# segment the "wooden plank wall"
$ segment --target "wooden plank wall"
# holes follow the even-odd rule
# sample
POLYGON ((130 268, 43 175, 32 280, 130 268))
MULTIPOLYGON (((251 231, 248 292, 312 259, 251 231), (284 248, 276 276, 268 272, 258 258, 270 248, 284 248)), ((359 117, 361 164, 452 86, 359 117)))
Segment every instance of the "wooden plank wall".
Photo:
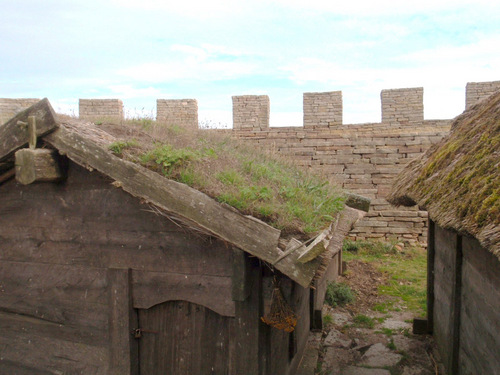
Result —
MULTIPOLYGON (((0 343, 0 373, 71 373, 104 374, 113 372, 109 365, 120 366, 120 351, 110 351, 111 336, 120 330, 110 324, 110 316, 127 309, 126 295, 115 302, 122 304, 113 307, 110 290, 124 282, 122 270, 143 273, 206 275, 214 285, 229 285, 232 274, 232 251, 219 241, 197 235, 150 211, 150 207, 111 185, 111 181, 96 172, 91 173, 71 162, 67 181, 59 184, 36 184, 21 186, 12 180, 0 185, 0 343), (118 271, 109 273, 110 268, 118 271)), ((159 293, 157 283, 147 293, 159 293)), ((230 287, 225 303, 232 304, 230 287)))
POLYGON ((455 254, 457 245, 458 237, 456 233, 435 226, 435 248, 434 281, 434 313, 433 320, 434 328, 433 333, 443 361, 447 369, 451 369, 452 363, 453 332, 454 322, 454 301, 453 297, 455 282, 455 254))
POLYGON ((478 243, 475 239, 463 237, 463 252, 464 256, 462 274, 461 309, 459 367, 460 374, 495 374, 500 368, 500 261, 478 243))

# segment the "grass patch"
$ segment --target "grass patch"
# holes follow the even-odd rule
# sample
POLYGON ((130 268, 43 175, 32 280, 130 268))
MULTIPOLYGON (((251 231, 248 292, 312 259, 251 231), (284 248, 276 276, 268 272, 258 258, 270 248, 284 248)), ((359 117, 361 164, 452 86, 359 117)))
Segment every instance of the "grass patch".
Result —
POLYGON ((354 324, 351 326, 362 328, 374 328, 375 324, 375 323, 374 319, 365 315, 361 314, 357 315, 353 318, 353 320, 354 324))
POLYGON ((398 251, 395 247, 395 241, 390 242, 372 241, 344 241, 344 259, 347 261, 356 259, 364 262, 371 263, 380 271, 390 276, 388 285, 382 285, 378 288, 380 294, 396 298, 374 306, 373 310, 384 313, 401 310, 398 306, 415 313, 420 316, 425 316, 426 312, 427 257, 426 250, 418 247, 405 247, 402 251, 398 251))
POLYGON ((327 286, 325 297, 325 301, 332 307, 343 306, 354 301, 355 297, 354 293, 347 284, 343 283, 331 282, 327 286))
POLYGON ((325 326, 332 325, 334 322, 334 320, 332 316, 327 314, 323 316, 323 323, 325 326))
POLYGON ((129 138, 118 141, 109 146, 111 151, 122 158, 140 164, 169 178, 188 185, 203 192, 222 203, 225 203, 239 210, 244 214, 255 216, 287 234, 303 234, 305 238, 327 227, 338 212, 343 209, 345 198, 343 192, 323 177, 314 175, 291 164, 277 155, 231 139, 220 131, 189 129, 173 125, 169 126, 148 119, 144 121, 134 119, 123 123, 118 130, 104 124, 105 130, 116 136, 123 137, 125 133, 129 138))

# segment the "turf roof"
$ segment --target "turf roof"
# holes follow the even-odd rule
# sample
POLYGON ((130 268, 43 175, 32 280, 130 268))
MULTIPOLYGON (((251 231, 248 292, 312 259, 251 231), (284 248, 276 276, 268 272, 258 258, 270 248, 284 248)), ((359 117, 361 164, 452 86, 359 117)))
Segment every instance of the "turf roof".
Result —
POLYGON ((398 177, 388 200, 395 205, 412 205, 417 204, 428 211, 430 218, 443 228, 450 228, 476 237, 484 247, 488 249, 500 259, 500 91, 472 107, 454 120, 450 134, 439 143, 435 145, 422 157, 411 162, 398 177))

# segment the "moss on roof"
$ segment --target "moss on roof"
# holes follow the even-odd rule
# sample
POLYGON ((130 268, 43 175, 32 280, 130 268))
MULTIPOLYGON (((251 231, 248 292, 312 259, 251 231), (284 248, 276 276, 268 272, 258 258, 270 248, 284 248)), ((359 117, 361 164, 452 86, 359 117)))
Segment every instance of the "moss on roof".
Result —
POLYGON ((343 209, 345 197, 341 189, 331 183, 327 178, 309 173, 293 165, 274 153, 251 146, 230 138, 229 133, 221 131, 190 129, 147 121, 126 121, 120 124, 103 123, 98 127, 119 139, 108 146, 111 152, 127 160, 140 164, 169 178, 186 184, 208 195, 222 203, 228 204, 241 212, 258 218, 287 234, 303 234, 307 237, 327 227, 334 218, 336 213, 343 209))
POLYGON ((431 148, 423 157, 410 163, 399 176, 389 198, 390 202, 397 205, 407 205, 416 204, 428 210, 431 218, 441 226, 470 234, 478 238, 482 244, 500 257, 500 91, 465 112, 454 120, 450 134, 439 143, 431 148))

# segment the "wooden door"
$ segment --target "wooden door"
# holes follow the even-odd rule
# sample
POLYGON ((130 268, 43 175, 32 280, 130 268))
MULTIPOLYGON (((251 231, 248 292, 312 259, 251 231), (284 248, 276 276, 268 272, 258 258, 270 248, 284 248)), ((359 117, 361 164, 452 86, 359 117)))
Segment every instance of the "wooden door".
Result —
POLYGON ((182 375, 229 374, 231 352, 229 346, 234 324, 234 318, 224 317, 205 307, 185 301, 170 301, 152 307, 146 310, 139 310, 139 325, 142 331, 139 341, 140 375, 182 375))

